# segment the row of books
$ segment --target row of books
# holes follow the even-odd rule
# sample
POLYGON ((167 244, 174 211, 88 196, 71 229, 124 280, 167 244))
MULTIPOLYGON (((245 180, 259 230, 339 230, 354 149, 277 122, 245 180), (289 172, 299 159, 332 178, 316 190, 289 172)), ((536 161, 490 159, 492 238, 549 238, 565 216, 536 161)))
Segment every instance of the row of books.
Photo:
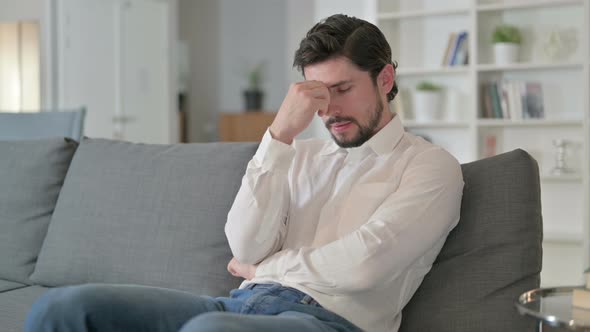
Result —
POLYGON ((536 118, 544 118, 544 108, 542 88, 541 84, 537 82, 529 82, 513 80, 499 80, 486 83, 480 85, 481 111, 480 117, 484 118, 507 119, 518 120, 536 118))
POLYGON ((468 34, 465 30, 460 32, 455 32, 450 34, 447 45, 442 62, 442 66, 448 66, 467 65, 469 60, 468 34))

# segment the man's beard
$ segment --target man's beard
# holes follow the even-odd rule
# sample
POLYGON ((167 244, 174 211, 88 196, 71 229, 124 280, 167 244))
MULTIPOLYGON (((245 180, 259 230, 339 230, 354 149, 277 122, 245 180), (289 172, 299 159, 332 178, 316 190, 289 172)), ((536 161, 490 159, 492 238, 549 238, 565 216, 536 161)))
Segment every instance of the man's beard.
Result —
POLYGON ((361 125, 357 120, 351 117, 334 117, 329 119, 325 124, 336 144, 343 148, 359 147, 371 138, 375 133, 377 127, 378 127, 384 108, 383 103, 380 98, 377 98, 377 104, 374 111, 369 119, 369 123, 365 126, 361 125), (330 130, 331 125, 338 122, 342 122, 344 121, 348 121, 358 126, 359 130, 356 136, 349 140, 339 140, 330 130))

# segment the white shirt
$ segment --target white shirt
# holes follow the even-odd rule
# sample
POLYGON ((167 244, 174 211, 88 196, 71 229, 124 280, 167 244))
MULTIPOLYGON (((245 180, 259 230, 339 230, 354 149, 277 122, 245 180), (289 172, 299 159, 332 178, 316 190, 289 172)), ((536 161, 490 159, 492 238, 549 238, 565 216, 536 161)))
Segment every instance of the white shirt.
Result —
POLYGON ((225 230, 232 252, 240 263, 258 264, 255 278, 242 284, 272 282, 295 288, 311 296, 324 307, 340 315, 366 331, 397 331, 401 321, 401 312, 430 269, 448 234, 458 222, 463 184, 459 162, 443 149, 405 131, 399 117, 395 116, 387 125, 361 147, 348 149, 339 148, 332 140, 296 140, 290 146, 272 138, 267 131, 254 157, 249 163, 240 188, 229 214, 225 230))

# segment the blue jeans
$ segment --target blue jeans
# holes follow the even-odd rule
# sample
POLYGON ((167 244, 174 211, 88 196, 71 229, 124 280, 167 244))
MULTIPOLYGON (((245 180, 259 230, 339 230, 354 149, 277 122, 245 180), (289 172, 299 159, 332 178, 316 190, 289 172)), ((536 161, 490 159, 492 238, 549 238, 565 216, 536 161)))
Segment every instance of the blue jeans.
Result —
POLYGON ((325 309, 309 296, 295 289, 275 284, 252 284, 245 288, 232 290, 229 297, 212 298, 169 289, 131 285, 117 285, 89 284, 85 285, 50 289, 35 302, 26 320, 25 332, 116 331, 200 332, 205 331, 261 331, 361 331, 356 326, 334 313, 325 309))

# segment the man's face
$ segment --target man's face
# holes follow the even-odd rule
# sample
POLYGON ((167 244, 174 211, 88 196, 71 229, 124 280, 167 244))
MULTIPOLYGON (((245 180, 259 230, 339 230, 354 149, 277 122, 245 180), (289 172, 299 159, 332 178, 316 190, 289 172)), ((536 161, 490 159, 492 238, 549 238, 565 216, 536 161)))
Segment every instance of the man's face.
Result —
POLYGON ((384 96, 371 78, 369 73, 359 69, 347 59, 343 57, 339 57, 305 67, 305 76, 307 80, 316 80, 324 83, 330 89, 330 103, 327 111, 318 113, 336 143, 342 147, 356 147, 360 146, 386 125, 392 116, 390 112, 384 112, 384 96))

